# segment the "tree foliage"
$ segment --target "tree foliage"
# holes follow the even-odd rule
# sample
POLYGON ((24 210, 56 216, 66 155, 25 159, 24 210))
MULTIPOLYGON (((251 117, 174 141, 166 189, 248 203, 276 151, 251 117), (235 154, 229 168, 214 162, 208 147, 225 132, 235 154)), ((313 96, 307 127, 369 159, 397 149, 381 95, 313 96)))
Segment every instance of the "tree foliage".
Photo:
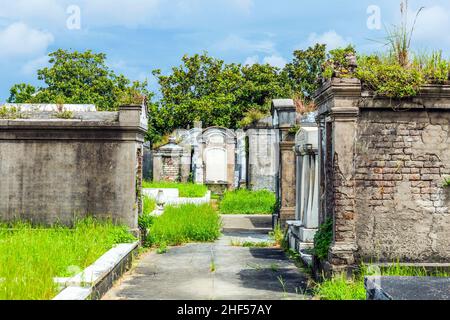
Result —
POLYGON ((37 88, 28 84, 16 84, 11 88, 8 102, 15 103, 78 103, 95 104, 99 110, 116 110, 121 103, 141 103, 145 96, 149 104, 149 128, 147 139, 153 142, 160 141, 163 136, 171 133, 174 129, 192 127, 195 121, 202 121, 204 127, 211 126, 222 126, 234 129, 250 124, 269 114, 271 100, 277 98, 299 97, 306 101, 310 101, 318 86, 322 63, 325 59, 325 45, 318 44, 305 50, 296 50, 292 61, 282 70, 268 64, 244 65, 226 62, 210 56, 206 53, 183 57, 180 65, 173 68, 169 74, 163 74, 161 70, 156 70, 152 73, 158 79, 161 99, 156 103, 151 103, 152 94, 147 88, 147 82, 132 82, 122 75, 118 75, 106 65, 106 55, 101 53, 59 50, 50 54, 50 66, 39 70, 37 75, 44 85, 37 88))
POLYGON ((108 68, 106 64, 106 55, 102 53, 95 53, 89 50, 84 52, 71 52, 61 49, 49 54, 49 62, 51 66, 38 70, 37 75, 39 80, 44 82, 45 86, 37 88, 27 84, 18 84, 13 86, 10 91, 10 96, 7 102, 16 103, 54 103, 95 104, 99 110, 115 110, 123 102, 131 103, 133 98, 141 99, 145 96, 152 96, 148 90, 146 82, 132 82, 122 75, 118 75, 108 68))
POLYGON ((173 68, 169 75, 162 75, 161 70, 156 70, 152 73, 157 77, 160 87, 162 98, 157 112, 153 115, 151 120, 156 134, 162 135, 177 128, 185 128, 193 125, 195 121, 202 121, 203 126, 222 126, 230 128, 239 128, 239 123, 247 113, 256 111, 267 114, 270 110, 270 101, 274 98, 282 98, 289 94, 289 88, 281 78, 279 69, 268 64, 262 65, 257 64, 253 65, 227 64, 222 60, 211 57, 206 53, 189 56, 185 55, 182 59, 182 65, 173 68))
POLYGON ((296 50, 293 54, 293 61, 285 66, 284 72, 291 89, 292 93, 296 94, 305 100, 310 101, 314 95, 315 91, 319 88, 319 83, 322 73, 322 65, 326 59, 326 45, 320 44, 316 44, 315 46, 307 48, 306 50, 296 50))

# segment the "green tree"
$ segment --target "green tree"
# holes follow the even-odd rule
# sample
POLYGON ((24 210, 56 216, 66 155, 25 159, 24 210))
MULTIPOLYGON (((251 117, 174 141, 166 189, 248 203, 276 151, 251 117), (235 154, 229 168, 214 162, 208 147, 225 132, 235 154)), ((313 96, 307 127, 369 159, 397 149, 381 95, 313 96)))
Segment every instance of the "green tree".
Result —
POLYGON ((16 85, 11 88, 9 102, 14 103, 54 103, 58 101, 63 101, 64 103, 89 104, 95 104, 99 110, 116 110, 121 103, 141 102, 144 96, 151 98, 151 94, 147 89, 147 82, 132 82, 122 75, 118 75, 108 68, 106 64, 106 55, 102 53, 95 53, 89 50, 84 52, 73 51, 73 52, 60 49, 50 54, 49 62, 52 66, 37 70, 38 79, 44 82, 46 86, 36 89, 31 86, 23 84, 16 85))
POLYGON ((21 84, 17 84, 13 86, 10 90, 10 96, 7 101, 10 103, 25 103, 31 100, 33 96, 36 92, 36 88, 33 86, 28 84, 22 83, 21 84))
POLYGON ((162 75, 161 70, 156 70, 152 73, 157 77, 161 90, 162 98, 155 114, 151 119, 154 134, 163 135, 172 131, 177 128, 185 128, 193 125, 194 121, 202 121, 204 126, 222 126, 230 128, 237 128, 243 117, 252 110, 257 110, 262 113, 269 113, 271 99, 283 97, 288 93, 287 84, 280 81, 280 70, 269 65, 261 65, 243 66, 239 64, 227 64, 222 60, 211 57, 206 53, 189 56, 185 55, 182 59, 182 66, 174 67, 170 75, 162 75))
POLYGON ((319 87, 319 80, 322 74, 322 65, 326 59, 326 45, 320 44, 316 44, 316 45, 305 50, 296 50, 293 54, 293 61, 285 66, 283 72, 290 86, 293 93, 308 102, 311 101, 315 92, 319 87))

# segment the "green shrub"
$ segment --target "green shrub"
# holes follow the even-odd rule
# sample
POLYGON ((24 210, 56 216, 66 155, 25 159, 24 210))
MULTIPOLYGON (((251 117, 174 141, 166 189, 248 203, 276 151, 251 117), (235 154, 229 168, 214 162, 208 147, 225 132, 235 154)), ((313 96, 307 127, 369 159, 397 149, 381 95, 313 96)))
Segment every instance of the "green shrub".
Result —
POLYGON ((135 241, 136 239, 128 232, 128 228, 124 226, 117 226, 109 222, 99 222, 92 218, 87 218, 77 222, 73 229, 60 226, 49 228, 31 226, 30 224, 19 222, 9 225, 0 225, 0 278, 4 279, 0 284, 0 300, 43 300, 52 299, 58 292, 58 286, 53 282, 53 277, 71 277, 93 263, 115 244, 135 241))
POLYGON ((163 214, 155 219, 152 226, 150 227, 148 240, 151 245, 158 246, 163 244, 172 245, 179 245, 191 242, 208 242, 216 240, 220 236, 221 222, 219 215, 215 212, 211 206, 207 204, 198 206, 196 205, 188 204, 177 207, 167 206, 163 214))
POLYGON ((349 65, 347 58, 348 55, 356 55, 355 48, 351 45, 344 48, 339 48, 332 50, 327 54, 327 58, 326 62, 322 66, 323 71, 322 78, 329 79, 333 77, 348 78, 353 76, 352 71, 349 65))
POLYGON ((55 117, 61 119, 73 119, 74 117, 74 113, 72 111, 68 110, 65 110, 58 112, 54 114, 55 117))
POLYGON ((268 114, 255 109, 251 109, 244 115, 243 119, 238 122, 238 126, 239 128, 243 128, 247 127, 256 123, 260 120, 268 116, 268 114))
POLYGON ((155 182, 143 181, 143 188, 162 188, 160 189, 169 188, 178 189, 180 197, 195 198, 200 198, 205 196, 208 190, 206 186, 192 183, 186 183, 164 182, 155 182))
POLYGON ((226 192, 220 204, 220 213, 225 214, 271 214, 274 212, 276 204, 276 198, 275 194, 267 190, 251 191, 244 189, 226 192))
POLYGON ((422 55, 417 55, 414 59, 413 65, 421 71, 427 83, 439 84, 443 84, 449 80, 450 66, 450 62, 446 60, 442 56, 442 51, 433 52, 431 55, 424 54, 422 55))
POLYGON ((333 220, 329 217, 319 228, 317 232, 314 237, 314 255, 321 260, 327 260, 329 250, 333 240, 333 220))
POLYGON ((21 112, 20 108, 3 106, 0 106, 0 119, 9 119, 13 120, 16 119, 20 119, 25 118, 25 115, 21 112))
POLYGON ((372 55, 373 56, 361 56, 358 60, 358 67, 356 71, 356 77, 360 79, 365 87, 373 91, 378 95, 393 98, 399 98, 412 97, 417 95, 420 89, 420 87, 426 83, 424 76, 420 71, 420 70, 414 67, 404 67, 389 58, 372 55))

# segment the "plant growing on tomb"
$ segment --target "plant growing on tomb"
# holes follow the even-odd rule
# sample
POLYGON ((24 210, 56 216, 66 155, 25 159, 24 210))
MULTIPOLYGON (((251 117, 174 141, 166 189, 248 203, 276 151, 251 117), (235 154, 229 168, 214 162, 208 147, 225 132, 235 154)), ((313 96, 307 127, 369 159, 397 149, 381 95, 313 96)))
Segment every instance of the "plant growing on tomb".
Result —
POLYGON ((72 111, 68 110, 66 110, 59 112, 55 113, 55 117, 61 119, 73 119, 74 117, 74 113, 72 111))
POLYGON ((371 56, 360 56, 358 59, 358 67, 356 71, 356 77, 362 81, 364 87, 373 91, 378 95, 385 96, 391 98, 402 98, 416 96, 420 89, 420 87, 426 83, 424 76, 418 68, 412 67, 404 68, 394 60, 392 56, 381 56, 373 55, 371 56))
POLYGON ((263 112, 259 110, 255 109, 251 109, 244 115, 243 119, 239 121, 237 126, 240 128, 243 128, 256 124, 257 122, 265 117, 269 116, 268 112, 263 112))
POLYGON ((399 65, 404 68, 408 68, 410 65, 410 50, 412 37, 414 32, 417 20, 424 7, 421 7, 417 12, 415 18, 411 27, 409 28, 408 12, 409 6, 408 7, 409 1, 407 0, 402 0, 400 5, 401 21, 399 25, 395 25, 390 28, 386 28, 387 34, 386 38, 387 42, 385 44, 390 47, 390 52, 393 57, 398 64, 399 65))
POLYGON ((356 57, 356 52, 355 48, 351 45, 344 48, 338 48, 330 51, 327 56, 328 59, 322 64, 323 73, 322 75, 324 79, 329 79, 333 77, 344 78, 348 78, 353 77, 353 67, 351 64, 349 57, 356 57))
POLYGON ((446 178, 443 183, 443 187, 446 188, 450 188, 450 178, 446 178))
POLYGON ((442 55, 442 51, 436 51, 431 53, 431 55, 424 54, 418 55, 414 57, 413 65, 417 67, 422 73, 427 83, 439 84, 443 84, 447 83, 449 79, 450 67, 450 61, 444 59, 442 55))
POLYGON ((25 114, 21 112, 20 108, 14 107, 0 106, 0 119, 10 119, 12 120, 17 119, 21 119, 26 118, 25 114))
POLYGON ((333 218, 328 218, 319 228, 317 232, 314 237, 314 255, 319 259, 323 261, 327 259, 329 250, 333 240, 333 218))
POLYGON ((296 135, 297 133, 301 128, 301 126, 299 125, 295 125, 295 126, 289 129, 288 134, 292 135, 296 135))

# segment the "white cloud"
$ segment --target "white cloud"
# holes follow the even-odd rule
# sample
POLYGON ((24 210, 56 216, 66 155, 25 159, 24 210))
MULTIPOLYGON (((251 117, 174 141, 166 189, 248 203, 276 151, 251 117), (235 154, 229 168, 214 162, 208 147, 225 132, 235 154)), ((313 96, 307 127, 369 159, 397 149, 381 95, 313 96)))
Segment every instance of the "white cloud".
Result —
POLYGON ((41 54, 46 51, 49 45, 55 40, 51 33, 31 28, 25 24, 19 22, 12 24, 0 31, 0 56, 28 56, 41 54))
POLYGON ((271 55, 273 56, 268 56, 263 59, 263 63, 265 64, 269 64, 275 67, 282 68, 284 68, 287 63, 287 61, 282 57, 278 55, 271 55))
POLYGON ((23 74, 28 75, 35 75, 37 71, 38 70, 43 68, 49 65, 49 59, 48 55, 45 55, 38 58, 29 61, 22 66, 21 71, 23 74))
POLYGON ((231 0, 230 2, 238 9, 244 12, 249 13, 254 6, 254 1, 252 0, 231 0))
POLYGON ((154 18, 158 15, 161 2, 160 0, 135 0, 126 3, 122 0, 84 0, 80 5, 82 17, 83 20, 87 21, 87 25, 115 26, 136 27, 143 25, 148 25, 154 23, 154 18))
POLYGON ((221 51, 235 51, 247 53, 251 53, 258 52, 267 54, 271 54, 275 53, 275 43, 269 40, 249 40, 239 36, 232 34, 214 45, 214 49, 221 51))
POLYGON ((54 0, 17 0, 13 1, 9 0, 0 0, 0 17, 13 21, 19 20, 27 23, 30 25, 34 23, 47 26, 57 23, 61 25, 65 21, 66 17, 64 1, 54 0))
MULTIPOLYGON (((268 64, 272 66, 280 68, 284 68, 287 63, 287 61, 282 57, 276 54, 273 55, 264 57, 262 60, 263 65, 264 64, 268 64)), ((249 57, 245 60, 244 65, 248 65, 250 66, 255 64, 260 63, 260 59, 258 55, 254 55, 249 57)))
POLYGON ((351 38, 345 38, 340 35, 335 31, 331 30, 319 35, 316 33, 311 33, 308 37, 307 46, 311 46, 317 43, 324 44, 328 45, 327 46, 327 50, 332 50, 340 47, 344 47, 350 44, 351 42, 351 38))
MULTIPOLYGON (((420 40, 426 42, 436 42, 440 46, 442 46, 442 42, 445 42, 445 46, 450 44, 450 36, 449 32, 450 28, 450 9, 439 6, 433 6, 431 7, 426 7, 420 14, 417 19, 417 23, 414 32, 413 36, 413 40, 420 40)), ((409 25, 412 25, 414 19, 416 14, 415 12, 410 12, 409 16, 411 20, 409 25)))
POLYGON ((259 57, 256 55, 254 56, 247 57, 247 58, 244 63, 244 65, 249 65, 249 66, 259 63, 259 57))

